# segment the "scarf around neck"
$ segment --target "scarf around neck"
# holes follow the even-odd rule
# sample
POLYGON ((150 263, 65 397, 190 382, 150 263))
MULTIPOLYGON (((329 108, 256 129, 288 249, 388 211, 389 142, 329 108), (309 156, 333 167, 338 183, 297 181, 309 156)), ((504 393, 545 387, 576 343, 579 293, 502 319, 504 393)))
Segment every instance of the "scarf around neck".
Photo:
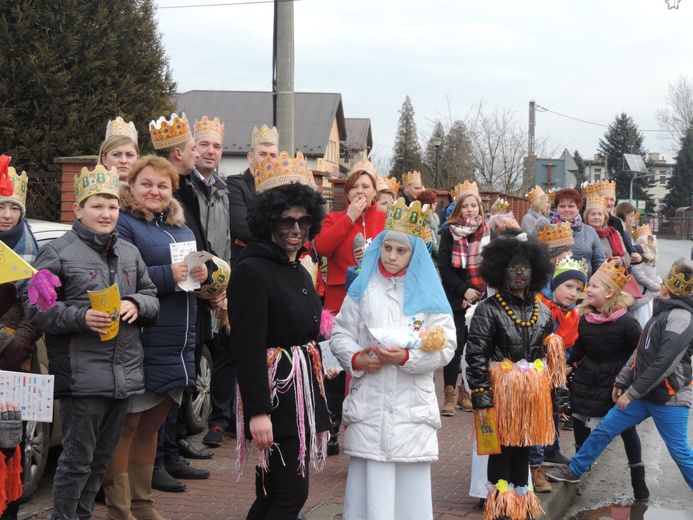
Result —
MULTIPOLYGON (((0 232, 0 240, 13 250, 19 256, 30 265, 34 265, 38 251, 38 245, 31 231, 26 219, 22 218, 14 228, 4 232, 0 232)), ((21 292, 28 282, 26 279, 14 282, 19 292, 21 292)))
POLYGON ((586 320, 590 323, 595 324, 600 324, 610 322, 615 322, 627 312, 627 307, 623 307, 616 310, 609 315, 605 316, 598 312, 590 312, 585 315, 586 320))
POLYGON ((453 240, 451 262, 452 268, 461 268, 466 270, 466 280, 469 285, 482 292, 486 290, 486 285, 480 275, 481 252, 483 248, 490 239, 490 228, 487 222, 483 221, 482 217, 479 216, 473 219, 460 219, 455 223, 450 225, 450 230, 453 240))
POLYGON ((554 325, 554 332, 563 339, 565 349, 571 348, 576 342, 578 335, 579 316, 573 305, 572 308, 566 308, 561 306, 553 300, 553 296, 548 298, 545 291, 538 295, 539 300, 547 306, 551 312, 554 325))
POLYGON ((613 257, 622 257, 625 253, 623 249, 622 238, 621 240, 620 234, 614 227, 610 226, 606 226, 600 229, 594 228, 599 238, 607 238, 611 247, 613 257))
POLYGON ((557 210, 553 209, 550 214, 550 222, 552 223, 569 222, 572 229, 576 231, 580 229, 582 225, 582 219, 579 213, 577 215, 574 219, 567 219, 562 217, 558 215, 557 210))

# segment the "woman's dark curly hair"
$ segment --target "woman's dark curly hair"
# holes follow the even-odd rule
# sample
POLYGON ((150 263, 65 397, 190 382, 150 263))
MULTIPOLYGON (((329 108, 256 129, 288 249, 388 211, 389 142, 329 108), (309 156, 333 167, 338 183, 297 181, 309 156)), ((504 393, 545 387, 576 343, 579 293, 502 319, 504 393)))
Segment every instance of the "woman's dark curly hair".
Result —
POLYGON ((283 212, 293 207, 303 207, 313 218, 313 223, 309 231, 309 239, 313 239, 320 231, 325 214, 324 205, 325 201, 321 195, 307 184, 293 183, 274 188, 260 194, 256 200, 250 203, 247 216, 247 222, 251 233, 255 239, 264 240, 271 240, 271 236, 274 225, 283 212))
POLYGON ((482 258, 480 269, 480 275, 489 286, 498 289, 503 287, 505 271, 511 262, 521 259, 528 262, 532 270, 532 277, 529 287, 531 291, 539 291, 547 285, 554 270, 547 246, 532 238, 522 241, 510 236, 501 236, 492 240, 483 250, 481 254, 482 258))

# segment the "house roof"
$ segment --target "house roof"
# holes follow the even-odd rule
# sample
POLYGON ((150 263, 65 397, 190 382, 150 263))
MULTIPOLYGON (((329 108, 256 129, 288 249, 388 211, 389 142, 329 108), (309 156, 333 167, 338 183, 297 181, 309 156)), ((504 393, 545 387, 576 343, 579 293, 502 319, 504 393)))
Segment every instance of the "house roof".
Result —
MULTIPOLYGON (((218 117, 225 125, 223 153, 231 155, 244 155, 250 151, 250 136, 254 128, 266 124, 271 127, 273 108, 271 92, 195 90, 176 94, 175 99, 179 112, 185 112, 191 125, 203 116, 218 117)), ((298 93, 294 95, 295 132, 294 139, 296 150, 307 156, 324 156, 333 124, 336 117, 340 142, 348 139, 341 96, 337 93, 298 93)))
POLYGON ((373 146, 373 140, 372 135, 371 122, 369 118, 346 118, 345 120, 346 124, 347 136, 344 146, 350 150, 367 150, 369 153, 373 146))

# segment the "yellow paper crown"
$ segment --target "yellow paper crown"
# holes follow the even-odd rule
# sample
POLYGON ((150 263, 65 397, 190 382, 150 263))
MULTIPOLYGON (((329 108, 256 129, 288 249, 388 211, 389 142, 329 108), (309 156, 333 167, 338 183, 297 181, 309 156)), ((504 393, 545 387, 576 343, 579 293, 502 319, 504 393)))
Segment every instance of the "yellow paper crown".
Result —
POLYGON ((13 195, 9 197, 25 206, 26 202, 28 183, 28 178, 26 172, 22 171, 18 176, 14 167, 8 167, 8 174, 13 186, 13 195))
POLYGON ((205 114, 200 121, 196 120, 194 128, 194 138, 196 141, 203 138, 208 137, 218 138, 221 141, 223 141, 225 126, 225 124, 220 122, 218 116, 211 120, 205 114))
POLYGON ((168 121, 163 115, 156 121, 151 121, 149 127, 152 140, 155 150, 161 150, 178 146, 190 140, 192 136, 189 123, 185 112, 180 117, 174 112, 168 121))
POLYGON ((395 203, 388 206, 386 213, 385 230, 398 231, 424 239, 426 227, 425 224, 425 219, 429 209, 428 205, 422 206, 420 201, 414 201, 407 207, 404 198, 399 198, 395 203))
POLYGON ((97 194, 109 194, 119 198, 119 182, 117 170, 114 166, 109 172, 103 165, 97 165, 93 171, 89 171, 88 168, 82 168, 80 175, 75 177, 74 183, 76 202, 79 204, 89 196, 97 194))
POLYGON ((395 177, 378 176, 376 184, 376 191, 380 192, 383 191, 388 191, 392 193, 394 197, 397 197, 399 190, 400 185, 395 177))
POLYGON ((571 257, 561 259, 556 265, 555 268, 555 272, 558 273, 562 271, 579 271, 583 273, 587 277, 589 269, 586 259, 577 260, 571 257))
POLYGON ((595 182, 598 193, 604 196, 615 196, 616 190, 616 185, 615 181, 602 180, 595 182))
POLYGON ((118 116, 113 120, 108 121, 105 138, 107 139, 113 135, 123 135, 129 137, 134 143, 138 143, 138 132, 133 122, 125 122, 122 117, 118 116))
POLYGON ((409 172, 402 174, 402 183, 405 184, 415 181, 420 181, 421 177, 420 172, 416 171, 411 171, 413 172, 409 172))
POLYGON ((489 219, 489 226, 494 230, 499 233, 504 231, 509 228, 521 229, 520 225, 514 217, 512 212, 507 213, 499 213, 492 215, 489 219))
POLYGON ((664 284, 671 294, 675 296, 680 296, 690 294, 693 290, 693 277, 687 280, 683 274, 684 273, 676 274, 677 264, 684 259, 682 258, 673 265, 669 271, 665 279, 664 284))
POLYGON ((598 190, 597 187, 597 183, 591 183, 586 181, 581 184, 581 192, 583 197, 587 197, 593 194, 596 194, 598 190))
POLYGON ((565 221, 536 227, 538 241, 546 244, 549 249, 555 249, 561 247, 570 246, 574 245, 574 240, 572 230, 569 222, 565 221))
POLYGON ((641 236, 645 236, 654 235, 648 223, 643 225, 638 226, 631 232, 631 236, 634 241, 641 236))
POLYGON ((299 183, 311 186, 314 185, 313 177, 301 152, 297 152, 296 157, 292 158, 288 152, 282 151, 276 159, 268 155, 262 162, 256 162, 254 166, 256 191, 258 195, 266 191, 279 186, 295 183, 299 183))
POLYGON ((544 195, 545 195, 545 193, 541 187, 537 185, 530 189, 529 192, 524 196, 526 196, 530 203, 532 203, 538 198, 544 195))
POLYGON ((478 186, 476 182, 472 182, 465 180, 464 182, 457 185, 451 190, 451 194, 454 200, 458 200, 469 195, 474 195, 479 197, 479 193, 478 186))
POLYGON ((592 275, 603 282, 610 288, 614 290, 617 295, 621 292, 632 275, 627 274, 625 267, 618 267, 616 259, 609 259, 600 266, 600 268, 592 275))
POLYGON ((596 193, 590 195, 587 199, 585 207, 585 213, 586 213, 593 209, 601 209, 607 212, 607 204, 606 197, 600 194, 596 193))
POLYGON ((251 134, 251 148, 255 148, 257 145, 262 143, 267 144, 279 145, 279 135, 278 131, 275 126, 270 129, 267 125, 263 125, 259 130, 256 126, 253 130, 251 134))
POLYGON ((492 212, 495 208, 499 213, 508 213, 509 203, 508 201, 504 199, 499 197, 494 203, 491 208, 492 212))

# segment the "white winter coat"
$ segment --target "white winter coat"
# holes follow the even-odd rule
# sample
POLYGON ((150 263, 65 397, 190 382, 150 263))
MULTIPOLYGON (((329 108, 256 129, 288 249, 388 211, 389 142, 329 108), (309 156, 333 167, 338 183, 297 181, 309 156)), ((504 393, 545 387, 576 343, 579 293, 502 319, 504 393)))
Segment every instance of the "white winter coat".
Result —
POLYGON ((386 278, 376 270, 358 303, 347 296, 336 319, 331 339, 331 349, 351 378, 349 393, 343 404, 343 419, 346 429, 344 445, 346 454, 362 458, 390 462, 417 462, 437 460, 438 452, 437 430, 441 425, 433 377, 434 371, 448 363, 453 356, 456 345, 456 334, 452 314, 422 313, 412 316, 404 315, 402 306, 404 291, 403 278, 386 278), (409 351, 409 358, 404 365, 385 365, 375 374, 352 368, 352 357, 368 345, 366 328, 388 328, 412 331, 416 320, 422 321, 421 330, 427 330, 435 326, 442 326, 449 341, 443 351, 425 352, 417 349, 409 351))

